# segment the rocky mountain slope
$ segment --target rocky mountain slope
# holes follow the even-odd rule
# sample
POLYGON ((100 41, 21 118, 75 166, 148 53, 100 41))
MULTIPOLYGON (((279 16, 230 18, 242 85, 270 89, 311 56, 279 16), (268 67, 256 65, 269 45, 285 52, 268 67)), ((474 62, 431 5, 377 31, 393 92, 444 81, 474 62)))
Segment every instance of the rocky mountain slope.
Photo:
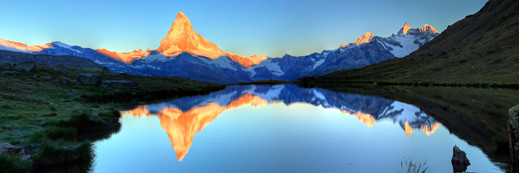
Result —
POLYGON ((60 64, 65 65, 63 66, 71 68, 80 67, 89 67, 106 68, 100 65, 89 59, 85 58, 71 56, 65 55, 61 56, 57 56, 42 54, 33 54, 18 52, 8 51, 4 50, 0 50, 0 63, 9 63, 13 64, 26 62, 29 61, 33 61, 35 64, 48 65, 52 66, 60 64))
POLYGON ((461 20, 450 26, 438 36, 415 52, 404 58, 385 61, 359 69, 335 72, 319 78, 317 83, 349 82, 371 82, 375 81, 382 82, 413 83, 417 82, 432 83, 492 83, 503 84, 519 82, 519 39, 519 2, 514 0, 490 0, 480 11, 461 20))
POLYGON ((11 50, 36 54, 69 55, 87 58, 106 67, 115 72, 139 75, 166 76, 172 76, 217 83, 230 83, 247 82, 263 80, 279 80, 292 81, 304 76, 316 76, 340 70, 355 69, 390 59, 406 56, 434 38, 438 34, 429 24, 419 28, 412 28, 406 23, 398 33, 385 38, 376 36, 369 32, 362 36, 354 42, 341 46, 337 49, 324 51, 304 56, 296 56, 286 55, 279 58, 256 55, 249 57, 222 51, 219 47, 204 38, 194 31, 190 21, 184 14, 179 12, 168 33, 162 40, 159 48, 155 50, 137 50, 130 52, 115 52, 104 49, 95 50, 76 46, 72 46, 59 42, 54 42, 39 46, 31 46, 20 43, 4 40, 0 40, 0 49, 11 50))

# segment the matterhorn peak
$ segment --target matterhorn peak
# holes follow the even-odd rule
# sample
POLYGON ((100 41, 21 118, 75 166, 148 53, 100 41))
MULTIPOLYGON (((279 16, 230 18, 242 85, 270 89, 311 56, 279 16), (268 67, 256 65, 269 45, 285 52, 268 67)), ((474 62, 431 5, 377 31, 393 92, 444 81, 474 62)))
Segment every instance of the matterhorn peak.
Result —
POLYGON ((358 38, 357 40, 351 43, 342 45, 340 48, 344 47, 348 47, 352 44, 358 45, 357 46, 362 44, 371 42, 373 40, 374 36, 371 32, 368 32, 358 38))
POLYGON ((420 32, 424 32, 429 31, 435 33, 439 33, 430 25, 426 24, 420 28, 420 32))
POLYGON ((412 29, 407 22, 406 22, 402 28, 400 32, 404 33, 402 34, 407 34, 407 32, 411 29, 412 29))
POLYGON ((160 54, 161 53, 166 56, 174 56, 184 52, 187 52, 194 55, 208 57, 206 58, 215 59, 225 55, 224 54, 223 51, 217 46, 213 43, 207 40, 193 30, 191 23, 187 17, 181 12, 179 12, 168 33, 162 40, 160 46, 157 50, 160 54))

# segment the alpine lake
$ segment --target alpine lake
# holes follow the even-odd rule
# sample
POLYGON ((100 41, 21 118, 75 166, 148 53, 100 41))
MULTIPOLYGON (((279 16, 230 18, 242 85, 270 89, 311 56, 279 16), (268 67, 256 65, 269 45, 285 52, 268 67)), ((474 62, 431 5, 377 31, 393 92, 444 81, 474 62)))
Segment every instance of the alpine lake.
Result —
POLYGON ((166 101, 127 106, 121 109, 121 130, 109 138, 95 142, 94 172, 405 172, 416 168, 428 172, 453 172, 451 161, 454 145, 464 151, 471 164, 466 172, 506 172, 508 156, 508 137, 506 124, 509 108, 519 103, 519 90, 441 87, 398 87, 356 86, 332 89, 303 88, 291 84, 279 85, 234 85, 207 95, 192 96, 166 101))

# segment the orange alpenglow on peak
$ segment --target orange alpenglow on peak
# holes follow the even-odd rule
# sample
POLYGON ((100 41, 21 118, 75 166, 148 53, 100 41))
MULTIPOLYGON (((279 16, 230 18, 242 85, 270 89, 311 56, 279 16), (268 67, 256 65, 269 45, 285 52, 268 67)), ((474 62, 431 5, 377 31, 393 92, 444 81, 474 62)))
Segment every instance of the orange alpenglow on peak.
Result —
MULTIPOLYGON (((227 106, 223 106, 218 103, 210 103, 189 109, 191 110, 184 111, 174 107, 166 107, 156 114, 159 116, 161 126, 167 133, 173 148, 176 152, 177 157, 179 161, 182 161, 189 151, 195 135, 220 115, 224 111, 235 109, 242 106, 250 105, 256 107, 267 105, 268 101, 261 98, 261 97, 250 94, 245 94, 230 102, 227 106)), ((137 116, 149 115, 149 111, 144 107, 138 107, 133 110, 123 112, 123 114, 129 114, 137 116)))
POLYGON ((265 60, 268 59, 268 56, 257 55, 253 55, 250 57, 248 57, 232 53, 228 52, 225 52, 225 55, 229 57, 232 61, 236 62, 243 66, 247 68, 249 68, 260 63, 265 60))
POLYGON ((404 125, 404 129, 407 136, 409 137, 412 133, 414 129, 409 125, 408 121, 406 121, 404 125))
POLYGON ((339 47, 340 48, 344 47, 348 47, 352 44, 358 45, 357 46, 362 44, 371 42, 373 40, 374 36, 371 32, 367 32, 367 33, 361 36, 355 41, 351 43, 345 44, 339 47))
POLYGON ((353 114, 350 113, 352 112, 345 110, 340 110, 345 114, 347 114, 352 115, 356 117, 364 124, 369 127, 372 127, 374 124, 376 120, 375 119, 371 114, 363 113, 359 111, 353 114))
POLYGON ((408 30, 412 29, 407 22, 406 22, 403 27, 402 30, 403 34, 407 34, 408 30))
POLYGON ((225 55, 223 51, 217 46, 213 43, 207 40, 193 30, 191 23, 187 17, 181 12, 179 12, 168 33, 162 40, 160 46, 157 50, 160 54, 161 53, 166 56, 174 56, 182 53, 187 52, 193 55, 202 56, 212 59, 216 59, 220 57, 225 55))
POLYGON ((426 125, 422 125, 421 127, 423 131, 424 131, 427 136, 428 136, 434 133, 437 128, 439 127, 439 123, 435 123, 434 125, 430 125, 432 126, 430 127, 426 125))
POLYGON ((133 52, 113 52, 103 48, 101 49, 96 49, 96 51, 104 55, 127 64, 129 64, 134 61, 140 59, 144 58, 144 57, 148 56, 151 50, 147 49, 149 50, 143 51, 142 49, 131 51, 133 52))
POLYGON ((2 39, 0 39, 0 46, 2 46, 8 48, 24 51, 33 52, 38 52, 50 47, 51 45, 52 47, 52 43, 48 43, 44 45, 28 45, 18 42, 11 41, 2 39))
POLYGON ((434 33, 439 33, 430 25, 426 24, 420 28, 420 32, 430 31, 434 33))

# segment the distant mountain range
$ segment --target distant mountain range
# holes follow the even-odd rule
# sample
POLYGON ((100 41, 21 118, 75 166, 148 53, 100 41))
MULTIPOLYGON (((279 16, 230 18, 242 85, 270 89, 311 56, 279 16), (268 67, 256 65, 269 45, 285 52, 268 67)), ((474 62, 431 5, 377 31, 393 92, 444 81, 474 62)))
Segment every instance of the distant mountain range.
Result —
POLYGON ((337 81, 361 82, 420 83, 453 84, 490 84, 503 85, 519 83, 519 38, 518 34, 519 28, 519 0, 489 0, 481 10, 451 25, 436 38, 405 58, 390 60, 375 64, 359 69, 340 71, 329 74, 318 78, 314 83, 321 85, 326 83, 330 84, 337 81))
POLYGON ((335 109, 343 113, 348 116, 353 116, 357 118, 368 127, 372 127, 376 121, 383 120, 388 120, 399 125, 408 137, 416 130, 421 130, 427 135, 433 134, 440 125, 436 120, 422 111, 418 107, 404 103, 371 96, 366 96, 354 94, 338 93, 322 89, 314 88, 310 89, 300 88, 295 85, 257 86, 252 85, 248 86, 234 85, 236 86, 229 86, 225 89, 208 95, 198 96, 186 97, 165 102, 137 107, 121 113, 137 116, 150 116, 155 115, 159 117, 161 127, 166 131, 179 160, 183 160, 189 150, 195 135, 214 120, 219 117, 222 112, 232 110, 244 106, 251 106, 258 107, 270 104, 281 103, 288 105, 295 103, 304 103, 323 107, 329 109, 335 109))
POLYGON ((336 71, 359 68, 397 57, 403 57, 415 51, 439 34, 431 25, 425 25, 420 28, 412 28, 406 23, 398 33, 385 38, 376 36, 368 32, 352 43, 342 45, 337 49, 324 51, 304 56, 296 56, 286 55, 280 58, 255 55, 248 57, 222 51, 218 46, 202 37, 194 31, 190 21, 184 14, 179 12, 168 33, 162 40, 159 48, 155 50, 137 50, 130 52, 115 52, 104 49, 93 49, 74 46, 59 42, 48 43, 40 46, 36 45, 32 46, 0 39, 0 49, 35 54, 68 55, 86 58, 104 66, 115 72, 140 75, 171 76, 186 78, 202 81, 220 83, 228 83, 247 82, 271 79, 293 81, 300 77, 321 75, 336 71))

